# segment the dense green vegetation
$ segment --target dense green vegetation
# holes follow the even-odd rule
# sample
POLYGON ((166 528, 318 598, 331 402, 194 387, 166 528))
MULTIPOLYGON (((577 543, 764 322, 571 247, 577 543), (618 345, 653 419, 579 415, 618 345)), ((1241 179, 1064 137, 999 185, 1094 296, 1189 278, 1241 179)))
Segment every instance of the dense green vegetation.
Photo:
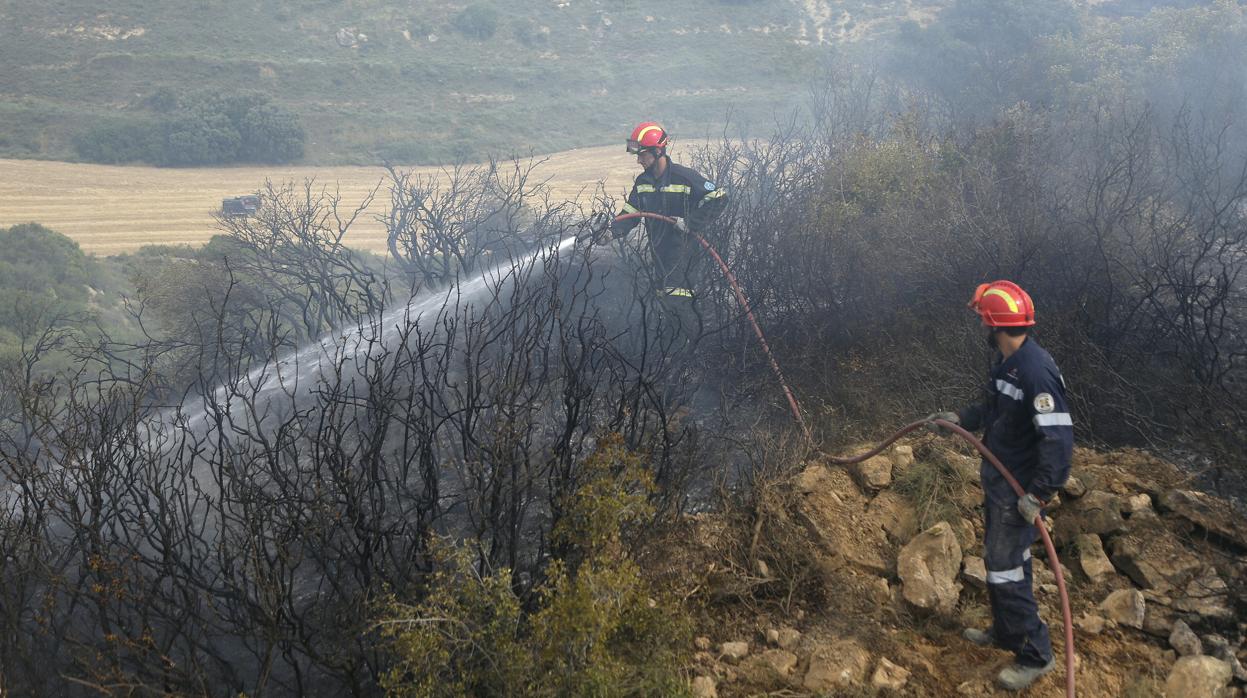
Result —
POLYGON ((299 160, 304 152, 304 132, 296 116, 272 103, 267 96, 255 93, 224 96, 202 94, 180 97, 173 90, 161 90, 152 95, 147 103, 162 114, 155 117, 143 112, 114 116, 75 137, 74 146, 77 155, 87 161, 107 164, 133 162, 173 166, 193 166, 241 163, 286 163, 299 160))
POLYGON ((38 224, 23 224, 0 230, 0 305, 0 361, 11 360, 17 356, 23 346, 30 347, 48 329, 55 331, 79 326, 89 314, 89 301, 99 277, 99 270, 95 261, 83 254, 75 242, 38 224))
MULTIPOLYGON (((306 160, 320 163, 437 162, 501 151, 542 152, 613 141, 637 119, 660 114, 681 137, 703 137, 732 110, 739 118, 768 123, 800 94, 822 52, 800 33, 804 12, 790 2, 668 3, 655 0, 517 3, 483 0, 466 4, 314 1, 294 4, 274 0, 217 2, 120 0, 103 13, 66 0, 45 3, 8 3, 0 29, 0 96, 0 156, 69 159, 116 158, 110 143, 129 141, 159 115, 150 107, 153 96, 167 90, 228 96, 250 91, 269 95, 274 106, 295 115, 306 131, 306 160), (75 141, 101 138, 108 147, 75 149, 75 141)), ((865 6, 853 10, 863 18, 877 12, 865 6)))

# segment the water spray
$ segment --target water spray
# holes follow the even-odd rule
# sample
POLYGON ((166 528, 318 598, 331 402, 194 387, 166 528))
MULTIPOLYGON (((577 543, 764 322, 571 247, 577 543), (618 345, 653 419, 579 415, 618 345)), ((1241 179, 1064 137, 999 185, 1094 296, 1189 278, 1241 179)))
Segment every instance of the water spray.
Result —
MULTIPOLYGON (((1075 656, 1071 608, 1061 565, 1050 536, 1041 516, 1037 516, 1033 523, 1039 531, 1047 554, 1048 564, 1055 577, 1061 601, 1064 634, 1065 662, 1065 685, 1067 698, 1075 698, 1075 656)), ((931 423, 955 433, 970 444, 990 463, 998 470, 1019 497, 1026 495, 1023 488, 1003 464, 979 439, 959 425, 942 419, 934 419, 931 423)), ((836 457, 826 456, 826 461, 840 465, 848 465, 860 462, 876 455, 903 436, 927 425, 926 420, 910 423, 869 451, 853 457, 836 457)))
MULTIPOLYGON (((812 433, 803 417, 798 403, 784 376, 752 311, 751 307, 736 278, 719 254, 701 235, 690 230, 687 234, 694 238, 701 246, 716 262, 731 286, 737 301, 747 317, 777 379, 785 395, 791 412, 795 420, 800 427, 807 440, 812 440, 812 433)), ((650 212, 634 212, 616 216, 613 221, 620 221, 641 218, 648 218, 675 225, 677 221, 672 217, 650 212)))

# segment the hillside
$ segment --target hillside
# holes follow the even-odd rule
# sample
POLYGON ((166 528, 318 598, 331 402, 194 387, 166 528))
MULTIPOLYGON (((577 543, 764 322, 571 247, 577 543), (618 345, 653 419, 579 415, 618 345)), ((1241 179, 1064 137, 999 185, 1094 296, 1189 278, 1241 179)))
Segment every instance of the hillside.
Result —
MULTIPOLYGON (((1012 659, 1008 652, 974 646, 960 637, 961 629, 990 623, 982 557, 983 526, 977 458, 925 436, 850 469, 814 461, 776 478, 751 516, 701 515, 656 556, 655 572, 705 604, 691 651, 694 696, 810 695, 1017 696, 994 685, 994 675, 1012 659)), ((1188 698, 1238 695, 1247 680, 1243 584, 1247 521, 1223 499, 1190 490, 1190 476, 1168 462, 1139 451, 1098 452, 1079 449, 1074 458, 1073 477, 1050 514, 1074 618, 1077 695, 1188 698)), ((1056 581, 1037 543, 1034 576, 1041 615, 1050 626, 1058 668, 1021 696, 1064 695, 1061 607, 1056 581)))
POLYGON ((520 4, 488 0, 472 3, 402 3, 373 1, 284 3, 273 0, 227 0, 215 3, 120 0, 104 11, 67 0, 44 3, 8 2, 0 6, 0 125, 0 156, 71 159, 73 136, 102 119, 143 113, 159 90, 225 92, 258 89, 301 116, 307 132, 307 162, 372 163, 383 157, 406 162, 429 162, 515 148, 548 151, 618 139, 618 132, 640 117, 660 113, 677 133, 700 136, 732 110, 738 119, 766 120, 789 105, 818 65, 820 45, 876 31, 905 16, 926 17, 921 3, 731 2, 684 3, 553 0, 520 4))

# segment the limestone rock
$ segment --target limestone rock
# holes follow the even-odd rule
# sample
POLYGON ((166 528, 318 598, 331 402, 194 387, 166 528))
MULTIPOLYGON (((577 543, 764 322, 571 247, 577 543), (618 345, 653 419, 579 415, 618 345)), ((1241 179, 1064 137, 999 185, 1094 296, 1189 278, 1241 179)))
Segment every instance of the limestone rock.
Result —
POLYGON ((891 662, 885 658, 881 657, 871 680, 871 685, 876 689, 886 691, 900 691, 906 684, 911 674, 908 670, 891 662))
POLYGON ((706 676, 697 676, 692 683, 692 694, 694 698, 718 698, 716 683, 713 678, 706 676))
POLYGON ((1167 594, 1176 588, 1184 587, 1202 566, 1201 561, 1170 533, 1158 529, 1137 533, 1132 533, 1118 537, 1110 545, 1112 562, 1117 568, 1127 575, 1140 587, 1167 594))
POLYGON ((1099 583, 1115 572, 1114 568, 1103 549, 1100 537, 1095 534, 1079 534, 1075 539, 1075 545, 1078 551, 1078 560, 1083 572, 1092 582, 1099 583))
POLYGON ((1203 654, 1203 650, 1201 641, 1184 621, 1179 620, 1174 623, 1169 639, 1170 646, 1181 656, 1195 656, 1203 654))
POLYGON ((1061 491, 1066 494, 1072 499, 1076 499, 1083 496, 1087 491, 1086 487, 1078 477, 1070 476, 1061 491))
MULTIPOLYGON (((1033 563, 1033 573, 1034 583, 1056 587, 1056 577, 1049 566, 1047 561, 1036 558, 1033 563)), ((1068 568, 1062 563, 1061 568, 1063 578, 1068 582, 1072 577, 1068 568)))
POLYGON ((803 681, 803 687, 808 690, 818 692, 830 692, 834 689, 864 683, 870 663, 870 654, 853 640, 841 640, 831 645, 820 648, 811 655, 808 669, 803 681))
POLYGON ((711 642, 709 638, 704 636, 695 637, 694 644, 695 648, 700 651, 708 651, 711 647, 711 642))
POLYGON ((964 558, 961 576, 965 580, 972 586, 981 590, 986 590, 986 572, 984 558, 973 556, 968 556, 964 558))
POLYGON ((876 577, 868 585, 867 589, 872 600, 877 604, 881 606, 889 604, 892 599, 892 590, 886 578, 876 577))
POLYGON ((749 647, 748 642, 738 641, 726 642, 721 645, 720 650, 720 654, 726 659, 730 661, 738 661, 749 655, 749 647))
POLYGON ((1059 516, 1054 516, 1054 536, 1056 544, 1060 547, 1070 544, 1079 534, 1094 534, 1101 535, 1114 533, 1123 529, 1125 522, 1121 515, 1119 498, 1112 494, 1102 491, 1089 491, 1084 496, 1071 502, 1063 508, 1059 516))
POLYGON ((772 629, 767 629, 765 635, 767 644, 772 645, 778 645, 779 634, 777 629, 771 628, 772 629))
POLYGON ((1174 615, 1171 611, 1157 604, 1148 604, 1146 610, 1143 631, 1155 637, 1167 639, 1170 635, 1175 622, 1174 615))
POLYGON ((1182 594, 1177 594, 1173 606, 1176 610, 1197 614, 1202 617, 1211 619, 1226 620, 1235 616, 1230 604, 1228 585, 1222 580, 1213 567, 1205 566, 1201 573, 1189 582, 1182 594))
POLYGON ((852 473, 858 485, 866 492, 876 492, 890 486, 892 481, 892 461, 886 457, 876 455, 852 466, 852 473))
POLYGON ((1233 649, 1228 644, 1224 644, 1216 647, 1210 654, 1213 656, 1226 662, 1231 666, 1232 672, 1232 676, 1239 681, 1247 683, 1247 667, 1245 667, 1234 653, 1233 649))
POLYGON ((798 480, 797 487, 812 488, 802 498, 797 509, 797 518, 810 534, 816 545, 817 552, 830 558, 825 567, 828 585, 837 583, 835 572, 848 563, 876 574, 884 575, 891 574, 894 557, 882 528, 872 525, 866 510, 867 500, 853 483, 851 474, 842 468, 820 468, 821 473, 815 475, 808 469, 798 480))
POLYGON ((781 676, 786 676, 792 673, 798 663, 798 659, 796 655, 789 651, 781 649, 771 649, 762 653, 759 658, 767 664, 774 671, 781 676))
POLYGON ((1215 698, 1228 695, 1226 689, 1232 676, 1232 668, 1227 662, 1208 656, 1190 656, 1177 659, 1165 684, 1165 698, 1215 698))
POLYGON ((912 466, 915 461, 912 447, 907 445, 897 445, 891 450, 890 458, 894 468, 902 470, 912 466))
POLYGON ((959 597, 961 586, 956 580, 962 562, 962 551, 948 522, 940 522, 913 538, 901 551, 897 560, 897 570, 902 583, 902 593, 905 600, 916 608, 951 615, 955 609, 959 597))
POLYGON ((1103 631, 1105 620, 1103 617, 1093 614, 1085 613, 1076 618, 1074 622, 1075 626, 1080 630, 1088 634, 1095 635, 1103 631))
POLYGON ((1235 512, 1228 503, 1204 493, 1182 490, 1170 490, 1161 495, 1159 503, 1162 508, 1190 521, 1203 529, 1228 540, 1243 548, 1247 548, 1247 524, 1243 516, 1235 512))
POLYGON ((342 27, 337 30, 335 34, 335 39, 339 46, 346 48, 356 46, 358 41, 358 30, 353 27, 342 27))
POLYGON ((1134 495, 1123 498, 1121 509, 1124 514, 1131 515, 1150 509, 1152 503, 1151 498, 1146 492, 1134 495))
POLYGON ((912 504, 902 495, 892 490, 887 490, 878 494, 869 504, 867 513, 873 523, 885 532, 889 540, 898 545, 902 545, 910 540, 917 532, 917 518, 912 504))
POLYGON ((1146 603, 1142 593, 1134 589, 1122 589, 1111 593, 1099 606, 1100 610, 1104 612, 1108 619, 1125 626, 1142 629, 1146 612, 1146 603))
POLYGON ((777 644, 781 649, 792 650, 799 644, 802 634, 797 630, 790 628, 781 628, 778 632, 778 637, 777 644))

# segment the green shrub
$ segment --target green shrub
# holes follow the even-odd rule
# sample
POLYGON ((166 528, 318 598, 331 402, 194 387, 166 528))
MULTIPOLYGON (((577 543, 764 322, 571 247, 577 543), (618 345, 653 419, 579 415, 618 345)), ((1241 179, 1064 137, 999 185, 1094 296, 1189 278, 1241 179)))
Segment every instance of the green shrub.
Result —
POLYGON ((296 114, 271 103, 267 96, 257 93, 180 95, 169 88, 160 88, 144 101, 145 106, 161 115, 157 117, 139 113, 130 113, 112 118, 81 133, 74 140, 75 151, 83 160, 105 164, 139 162, 170 166, 216 165, 242 162, 287 163, 301 159, 304 153, 305 133, 296 114))
POLYGON ((94 163, 113 164, 136 162, 156 162, 161 160, 163 149, 160 124, 155 120, 133 115, 109 119, 74 137, 73 142, 75 151, 81 159, 94 163))
POLYGON ((242 138, 237 129, 226 114, 211 112, 185 112, 167 121, 163 153, 159 164, 177 166, 209 165, 230 163, 238 160, 242 138))
POLYGON ((272 104, 258 104, 242 114, 237 124, 241 139, 240 160, 267 163, 285 163, 298 160, 303 157, 305 134, 295 115, 272 104))
POLYGON ((96 273, 95 265, 72 240, 41 225, 28 223, 0 231, 0 326, 21 335, 28 335, 42 329, 31 324, 81 313, 87 309, 88 287, 96 273))
POLYGON ((487 5, 475 4, 468 6, 456 15, 452 21, 454 28, 466 36, 480 40, 484 40, 494 37, 499 21, 498 12, 493 8, 487 5))
POLYGON ((688 692, 678 670, 682 660, 679 648, 687 646, 690 625, 678 603, 654 590, 626 549, 627 534, 652 520, 653 511, 647 499, 653 482, 637 456, 625 450, 617 437, 606 438, 584 465, 584 484, 564 501, 563 515, 552 532, 552 542, 560 554, 546 571, 545 582, 537 587, 535 608, 525 609, 511 586, 511 570, 503 569, 482 575, 464 548, 444 552, 423 601, 410 606, 391 600, 384 604, 378 628, 395 661, 381 681, 389 696, 420 697, 476 695, 591 695, 595 696, 680 695, 688 692))

